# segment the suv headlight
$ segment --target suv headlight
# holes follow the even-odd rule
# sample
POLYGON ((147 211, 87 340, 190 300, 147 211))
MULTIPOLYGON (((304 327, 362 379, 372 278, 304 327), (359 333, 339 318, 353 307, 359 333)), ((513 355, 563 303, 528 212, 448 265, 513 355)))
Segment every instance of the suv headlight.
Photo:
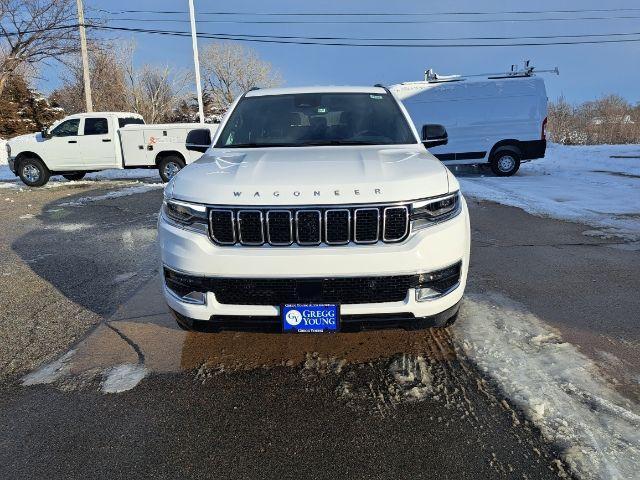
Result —
POLYGON ((168 221, 180 227, 200 233, 208 233, 208 225, 207 210, 206 206, 182 201, 165 198, 163 201, 163 214, 168 221))
POLYGON ((410 215, 412 230, 419 230, 455 217, 461 212, 462 204, 460 192, 459 191, 452 194, 426 200, 415 202, 411 205, 411 211, 410 215))

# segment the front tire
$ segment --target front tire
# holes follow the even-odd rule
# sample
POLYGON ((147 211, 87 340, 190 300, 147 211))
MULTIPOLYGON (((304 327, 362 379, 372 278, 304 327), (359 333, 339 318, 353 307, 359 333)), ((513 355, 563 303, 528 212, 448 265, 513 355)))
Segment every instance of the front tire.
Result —
POLYGON ((18 170, 20 179, 28 186, 33 187, 39 187, 45 185, 48 181, 50 177, 50 172, 42 160, 35 157, 29 157, 22 159, 19 163, 19 168, 18 170))
POLYGON ((162 158, 158 165, 160 175, 163 181, 166 182, 170 181, 181 169, 185 167, 185 163, 183 159, 175 155, 170 155, 162 158))
POLYGON ((85 177, 86 173, 87 172, 75 172, 77 173, 65 174, 61 175, 66 179, 70 181, 76 181, 80 180, 85 177))
POLYGON ((520 156, 512 150, 503 150, 493 154, 490 163, 492 172, 497 176, 503 177, 514 175, 518 170, 520 166, 520 156))

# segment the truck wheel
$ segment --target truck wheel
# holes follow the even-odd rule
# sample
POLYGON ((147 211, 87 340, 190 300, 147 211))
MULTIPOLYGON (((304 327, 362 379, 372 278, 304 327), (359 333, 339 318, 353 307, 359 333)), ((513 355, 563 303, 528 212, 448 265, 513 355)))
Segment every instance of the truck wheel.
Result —
POLYGON ((166 182, 170 181, 181 169, 185 167, 185 163, 180 157, 173 155, 163 157, 160 161, 158 166, 160 175, 163 181, 166 182))
POLYGON ((39 187, 45 185, 48 181, 50 177, 50 172, 44 163, 39 159, 35 157, 28 157, 23 159, 19 163, 19 168, 18 172, 21 179, 26 185, 33 187, 39 187))
POLYGON ((66 179, 70 181, 77 181, 82 179, 87 174, 84 172, 76 172, 78 173, 66 174, 61 175, 66 179))
POLYGON ((518 154, 513 151, 507 150, 503 150, 495 153, 492 157, 490 163, 492 172, 497 176, 501 177, 514 175, 518 171, 520 164, 520 158, 518 154))

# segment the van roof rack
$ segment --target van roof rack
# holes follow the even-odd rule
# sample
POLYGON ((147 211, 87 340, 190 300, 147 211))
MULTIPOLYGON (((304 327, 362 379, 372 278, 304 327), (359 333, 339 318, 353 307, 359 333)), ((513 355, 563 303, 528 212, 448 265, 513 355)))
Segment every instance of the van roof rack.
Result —
POLYGON ((530 64, 530 60, 526 60, 522 70, 519 70, 516 64, 511 65, 511 71, 494 73, 487 73, 464 75, 450 75, 444 76, 438 74, 431 69, 426 70, 424 81, 430 83, 440 83, 462 81, 474 77, 485 77, 489 79, 495 79, 516 78, 529 77, 533 76, 537 73, 554 73, 559 75, 559 71, 558 66, 552 69, 542 70, 536 70, 535 67, 530 64))

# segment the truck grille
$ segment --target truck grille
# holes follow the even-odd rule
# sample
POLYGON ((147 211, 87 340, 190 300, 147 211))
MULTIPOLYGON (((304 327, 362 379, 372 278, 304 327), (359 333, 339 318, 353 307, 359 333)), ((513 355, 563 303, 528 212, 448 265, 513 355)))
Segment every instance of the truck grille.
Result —
POLYGON ((249 208, 225 209, 212 208, 209 212, 209 236, 217 245, 228 246, 238 244, 246 246, 289 246, 295 244, 302 246, 316 246, 324 243, 331 246, 346 245, 350 243, 363 244, 371 244, 380 241, 391 243, 404 240, 409 232, 409 212, 407 206, 374 206, 338 208, 264 209, 249 208))

